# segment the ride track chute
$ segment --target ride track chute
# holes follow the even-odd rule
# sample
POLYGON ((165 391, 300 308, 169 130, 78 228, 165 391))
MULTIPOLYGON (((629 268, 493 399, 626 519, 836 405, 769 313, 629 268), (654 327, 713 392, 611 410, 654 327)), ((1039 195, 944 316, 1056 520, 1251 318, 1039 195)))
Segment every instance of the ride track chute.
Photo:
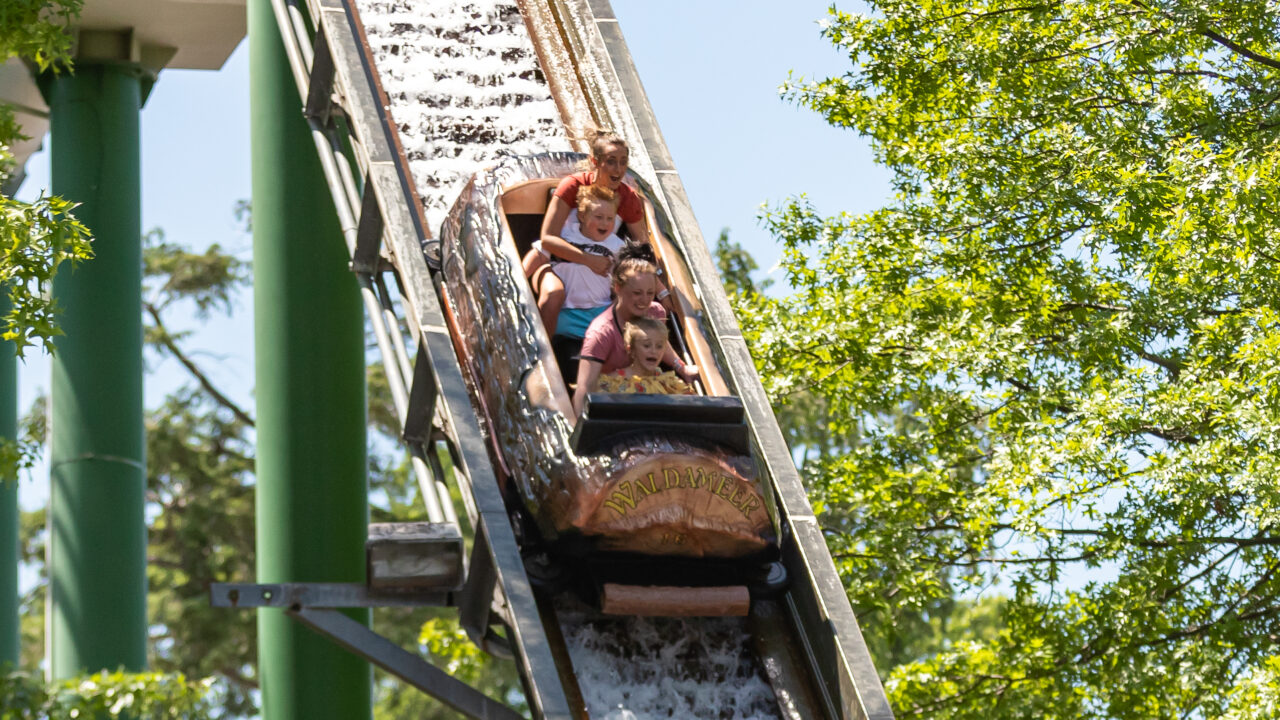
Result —
MULTIPOLYGON (((519 717, 517 713, 350 620, 334 608, 385 605, 455 606, 461 624, 481 649, 515 659, 534 718, 758 717, 884 720, 893 716, 806 494, 757 375, 608 0, 521 0, 517 3, 384 0, 272 0, 276 19, 363 296, 424 502, 426 522, 371 529, 369 584, 216 585, 212 600, 219 606, 276 607, 471 718, 519 717), (502 435, 502 397, 486 394, 475 360, 477 333, 492 332, 481 316, 462 323, 448 299, 451 281, 431 240, 473 175, 496 164, 530 165, 510 156, 566 158, 569 151, 586 152, 583 128, 607 127, 629 140, 631 170, 648 199, 656 247, 677 301, 676 325, 689 353, 707 367, 707 396, 686 403, 709 419, 736 411, 742 435, 707 435, 740 448, 725 455, 663 439, 699 464, 696 501, 763 524, 706 540, 708 547, 774 563, 787 584, 773 593, 737 591, 719 585, 687 614, 719 614, 712 608, 733 606, 748 615, 742 619, 643 617, 645 604, 680 595, 679 587, 648 594, 639 584, 614 591, 624 617, 609 617, 546 582, 566 556, 533 551, 532 533, 575 531, 523 518, 516 487, 530 467, 556 464, 538 452, 564 454, 561 440, 502 435), (438 452, 449 453, 466 517, 456 517, 438 452), (462 541, 464 524, 471 536, 469 556, 462 541)), ((662 466, 637 466, 625 489, 658 494, 662 466)), ((539 395, 547 416, 566 399, 553 382, 539 395)), ((665 499, 684 486, 673 469, 665 499)), ((529 341, 534 365, 541 359, 536 331, 529 341)), ((567 439, 574 417, 558 420, 567 439)))

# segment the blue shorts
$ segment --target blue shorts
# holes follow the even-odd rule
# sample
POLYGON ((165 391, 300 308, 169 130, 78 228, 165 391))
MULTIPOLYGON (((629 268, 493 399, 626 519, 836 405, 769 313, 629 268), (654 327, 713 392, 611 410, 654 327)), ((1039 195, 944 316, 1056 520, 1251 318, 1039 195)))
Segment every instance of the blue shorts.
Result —
POLYGON ((557 320, 556 335, 564 335, 580 339, 585 337, 585 333, 593 320, 611 306, 605 305, 595 308, 565 308, 560 311, 557 320))

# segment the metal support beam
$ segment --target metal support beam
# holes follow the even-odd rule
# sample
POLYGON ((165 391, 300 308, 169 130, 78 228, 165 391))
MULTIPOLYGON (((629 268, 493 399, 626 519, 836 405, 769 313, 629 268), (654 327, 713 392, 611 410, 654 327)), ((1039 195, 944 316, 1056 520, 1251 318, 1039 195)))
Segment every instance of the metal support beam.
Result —
POLYGON ((349 608, 449 606, 454 603, 453 593, 447 590, 411 591, 374 591, 361 583, 213 583, 210 589, 210 602, 212 607, 237 608, 273 608, 286 609, 296 607, 327 608, 349 608))
POLYGON ((320 34, 313 49, 314 54, 310 73, 308 89, 304 112, 305 116, 323 126, 328 124, 332 107, 332 94, 334 78, 334 68, 333 59, 323 34, 320 34))
POLYGON ((420 346, 415 361, 409 399, 408 410, 403 433, 404 439, 410 442, 425 443, 429 438, 432 420, 435 414, 437 394, 434 372, 429 353, 420 346))
POLYGON ((56 680, 105 669, 139 671, 146 667, 146 525, 144 513, 145 470, 142 377, 140 150, 141 71, 126 64, 78 62, 75 72, 43 77, 51 113, 53 192, 79 204, 75 213, 94 235, 94 257, 73 269, 64 267, 53 282, 54 295, 63 311, 51 369, 51 412, 49 542, 49 621, 50 671, 56 680))
POLYGON ((489 627, 497 576, 492 563, 489 559, 489 550, 486 537, 482 529, 478 528, 474 538, 468 575, 459 600, 459 623, 477 645, 484 648, 489 627))
POLYGON ((383 218, 377 202, 377 195, 371 177, 366 175, 356 237, 356 244, 352 262, 352 270, 358 273, 373 273, 377 268, 382 234, 384 229, 383 218))
MULTIPOLYGON (((299 79, 286 55, 276 11, 269 0, 249 0, 250 96, 254 222, 253 244, 257 410, 257 575, 272 582, 363 582, 365 574, 365 541, 368 516, 364 366, 364 328, 360 287, 347 269, 348 249, 311 130, 302 113, 304 96, 297 91, 299 79)), ((367 663, 294 624, 278 609, 264 609, 258 613, 263 720, 358 720, 371 717, 372 676, 367 663)), ((295 6, 278 5, 287 32, 305 24, 295 6)), ((353 617, 368 622, 367 609, 346 610, 353 617)))
POLYGON ((211 588, 211 606, 230 608, 278 608, 314 631, 468 717, 483 720, 516 720, 520 714, 449 675, 417 655, 407 651, 360 623, 339 612, 337 608, 404 607, 450 604, 450 592, 377 592, 357 583, 214 583, 211 588))
POLYGON ((483 720, 522 720, 522 715, 455 678, 335 610, 303 608, 289 611, 290 615, 313 630, 390 673, 468 717, 483 720))

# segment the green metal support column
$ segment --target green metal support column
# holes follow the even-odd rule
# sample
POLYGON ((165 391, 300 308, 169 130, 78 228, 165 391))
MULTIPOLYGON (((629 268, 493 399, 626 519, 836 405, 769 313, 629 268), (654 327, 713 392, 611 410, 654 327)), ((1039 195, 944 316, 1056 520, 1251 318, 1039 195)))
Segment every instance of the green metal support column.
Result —
MULTIPOLYGON (((347 270, 348 256, 268 0, 248 0, 254 254, 257 471, 257 582, 364 581, 364 544, 368 519, 363 311, 356 278, 347 270)), ((371 670, 369 665, 274 609, 259 611, 259 662, 264 720, 357 720, 371 717, 371 670)), ((368 610, 351 612, 353 618, 368 623, 368 610)))
POLYGON ((146 531, 144 513, 145 480, 142 377, 140 178, 139 114, 142 100, 140 72, 130 65, 80 61, 75 72, 48 78, 45 86, 51 116, 53 192, 82 204, 74 211, 94 235, 94 258, 73 269, 63 267, 52 288, 63 313, 52 368, 49 627, 53 678, 67 678, 86 671, 123 668, 138 672, 146 667, 146 531))
MULTIPOLYGON (((18 605, 19 517, 17 477, 2 477, 0 481, 0 667, 7 663, 17 668, 20 658, 20 618, 18 605)), ((17 435, 17 363, 14 344, 10 342, 0 342, 0 438, 14 440, 17 435)), ((4 298, 0 296, 0 317, 7 313, 10 306, 4 298)))

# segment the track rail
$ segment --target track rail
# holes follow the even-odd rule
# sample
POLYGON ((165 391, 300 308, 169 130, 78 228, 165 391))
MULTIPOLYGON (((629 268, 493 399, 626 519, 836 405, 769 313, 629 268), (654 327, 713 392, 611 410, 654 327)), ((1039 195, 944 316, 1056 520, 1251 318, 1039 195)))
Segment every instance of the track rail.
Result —
MULTIPOLYGON (((802 644, 808 672, 830 718, 881 720, 894 717, 790 454, 767 399, 716 270, 614 14, 608 0, 518 0, 566 125, 580 127, 594 122, 632 139, 632 168, 655 179, 653 200, 672 219, 672 237, 688 262, 710 328, 709 339, 733 387, 744 403, 758 455, 764 462, 776 502, 784 562, 794 582, 779 608, 789 621, 795 639, 802 644)), ((766 647, 765 652, 782 654, 782 649, 766 647)))
MULTIPOLYGON (((450 597, 471 637, 492 653, 509 650, 517 662, 535 718, 567 719, 586 715, 551 606, 531 589, 486 446, 421 248, 430 235, 353 0, 272 0, 278 26, 360 284, 431 522, 457 522, 433 452, 438 441, 450 448, 474 538, 466 584, 450 597), (384 275, 393 270, 403 322, 384 275), (416 362, 410 365, 406 335, 418 344, 416 362), (505 638, 492 632, 493 624, 506 627, 505 638)), ((562 118, 571 136, 592 125, 613 128, 632 141, 632 168, 652 180, 653 201, 672 222, 671 235, 694 279, 713 351, 744 405, 774 502, 785 564, 794 582, 782 601, 757 604, 753 619, 758 654, 782 668, 772 680, 782 706, 793 701, 791 715, 852 719, 885 720, 893 716, 817 523, 757 375, 608 0, 517 0, 562 118)))

